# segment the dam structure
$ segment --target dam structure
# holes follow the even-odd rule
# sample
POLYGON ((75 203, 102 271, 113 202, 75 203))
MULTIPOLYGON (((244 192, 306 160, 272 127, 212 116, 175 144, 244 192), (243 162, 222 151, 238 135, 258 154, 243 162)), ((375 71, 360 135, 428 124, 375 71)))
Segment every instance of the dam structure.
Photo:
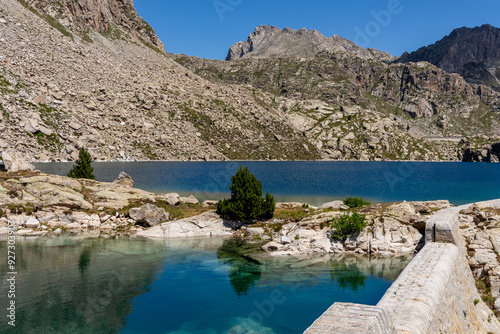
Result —
POLYGON ((500 333, 500 323, 491 310, 482 300, 476 288, 466 255, 467 250, 459 231, 459 212, 469 206, 463 206, 439 211, 426 222, 425 233, 425 245, 386 292, 376 306, 347 303, 335 303, 318 318, 304 333, 309 334, 331 333, 342 334, 354 333, 387 334, 411 333, 416 334, 441 333, 500 333))

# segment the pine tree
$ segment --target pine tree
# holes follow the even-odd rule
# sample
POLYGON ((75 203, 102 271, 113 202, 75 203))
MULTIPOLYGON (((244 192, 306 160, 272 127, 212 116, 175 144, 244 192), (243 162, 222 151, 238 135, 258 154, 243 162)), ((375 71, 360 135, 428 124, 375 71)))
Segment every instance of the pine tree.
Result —
POLYGON ((67 174, 68 177, 75 178, 82 178, 95 180, 96 179, 93 173, 93 167, 91 166, 92 158, 90 154, 86 149, 82 147, 79 152, 79 156, 71 170, 67 174))
POLYGON ((224 217, 231 219, 242 221, 253 221, 260 218, 271 218, 274 213, 275 205, 273 196, 267 193, 265 199, 262 198, 262 184, 254 175, 250 173, 247 167, 243 168, 240 166, 236 173, 231 179, 232 182, 230 186, 231 194, 231 199, 221 199, 217 204, 217 213, 224 217))

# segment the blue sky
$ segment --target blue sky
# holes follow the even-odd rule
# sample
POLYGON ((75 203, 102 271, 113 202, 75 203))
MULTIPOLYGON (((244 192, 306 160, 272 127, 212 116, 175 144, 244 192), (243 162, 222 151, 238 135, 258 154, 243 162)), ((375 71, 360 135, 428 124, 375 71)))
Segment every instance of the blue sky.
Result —
POLYGON ((372 47, 399 56, 405 51, 413 51, 422 46, 431 44, 448 34, 455 28, 466 26, 473 27, 487 23, 500 28, 500 1, 496 0, 345 0, 173 0, 134 0, 137 11, 156 30, 159 37, 165 45, 167 52, 187 54, 205 58, 224 59, 230 46, 236 42, 246 40, 247 36, 259 25, 264 24, 280 27, 316 29, 326 36, 337 35, 352 40, 365 47, 372 47))

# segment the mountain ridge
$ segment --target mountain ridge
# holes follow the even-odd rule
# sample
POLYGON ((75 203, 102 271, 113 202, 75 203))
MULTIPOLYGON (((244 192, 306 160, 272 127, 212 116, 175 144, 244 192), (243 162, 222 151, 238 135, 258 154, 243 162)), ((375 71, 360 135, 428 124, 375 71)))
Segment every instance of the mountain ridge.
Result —
POLYGON ((268 25, 260 25, 250 34, 245 42, 238 42, 234 44, 229 48, 226 60, 230 61, 235 59, 248 57, 265 58, 280 56, 291 56, 308 58, 314 56, 317 52, 326 51, 345 52, 354 54, 367 59, 376 59, 386 61, 391 61, 395 58, 388 53, 372 49, 365 49, 358 46, 352 42, 337 35, 326 37, 317 30, 308 30, 304 28, 297 30, 290 28, 281 29, 277 27, 268 25))
POLYGON ((500 91, 500 29, 484 23, 484 25, 472 28, 464 27, 454 29, 451 33, 440 40, 430 45, 422 47, 417 50, 410 53, 406 52, 396 61, 403 63, 423 61, 427 61, 440 68, 446 71, 460 74, 469 82, 488 85, 500 91))

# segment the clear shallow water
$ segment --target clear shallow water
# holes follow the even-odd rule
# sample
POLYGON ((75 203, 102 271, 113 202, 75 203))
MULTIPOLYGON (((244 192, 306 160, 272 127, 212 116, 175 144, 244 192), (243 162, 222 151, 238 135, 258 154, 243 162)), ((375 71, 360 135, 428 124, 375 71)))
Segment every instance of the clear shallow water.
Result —
MULTIPOLYGON (((4 314, 0 318, 0 333, 122 333, 127 334, 146 333, 209 334, 242 332, 240 327, 260 333, 301 333, 335 301, 376 304, 412 257, 378 259, 358 258, 333 259, 327 256, 310 259, 283 258, 275 259, 265 257, 237 241, 205 238, 161 241, 149 241, 133 239, 108 239, 87 240, 45 239, 17 240, 17 326, 9 329, 4 314)), ((6 296, 7 286, 3 278, 0 284, 0 295, 6 296)), ((6 240, 0 242, 0 253, 7 254, 6 240)), ((7 301, 3 296, 0 300, 0 309, 5 310, 7 301)), ((0 273, 8 272, 3 261, 0 265, 0 273)))
MULTIPOLYGON (((116 162, 94 163, 95 174, 99 181, 113 181, 122 170, 134 179, 135 187, 154 192, 177 192, 183 195, 193 194, 200 200, 221 198, 229 195, 230 179, 240 165, 246 166, 262 181, 264 190, 274 195, 277 201, 305 201, 313 205, 319 205, 325 202, 350 196, 359 196, 375 202, 384 202, 446 199, 456 205, 500 198, 500 164, 449 162, 271 162, 257 162, 116 162)), ((37 168, 48 173, 65 175, 73 163, 36 163, 37 168)))

